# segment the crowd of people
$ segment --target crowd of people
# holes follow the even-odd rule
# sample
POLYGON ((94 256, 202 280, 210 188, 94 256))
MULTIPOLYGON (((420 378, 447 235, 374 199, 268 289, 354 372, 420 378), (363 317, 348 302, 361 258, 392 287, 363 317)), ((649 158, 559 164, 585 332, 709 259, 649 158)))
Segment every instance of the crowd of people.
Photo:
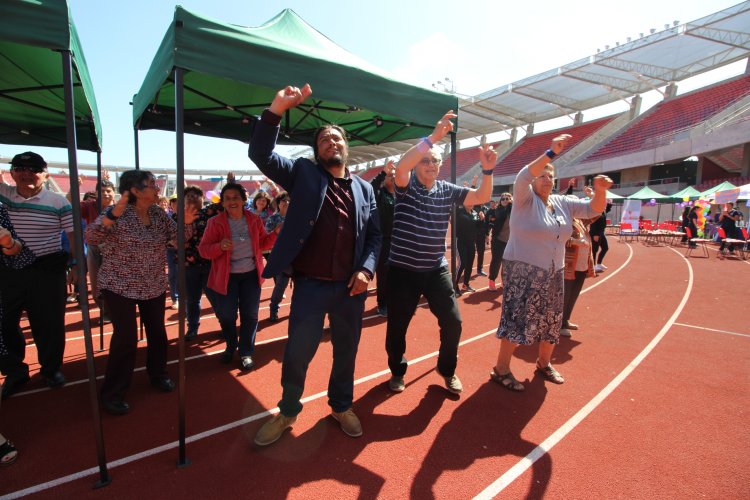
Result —
MULTIPOLYGON (((467 187, 440 180, 441 151, 437 146, 453 128, 454 113, 448 110, 430 133, 368 183, 347 169, 349 147, 345 131, 337 125, 324 125, 314 135, 313 158, 288 159, 275 151, 281 118, 312 95, 311 87, 281 89, 260 117, 250 140, 249 157, 274 186, 273 194, 261 189, 250 197, 230 172, 217 200, 205 200, 199 187, 187 186, 184 191, 185 297, 178 296, 175 283, 177 254, 177 200, 164 199, 152 173, 135 169, 121 174, 117 188, 106 178, 101 184, 101 198, 81 202, 89 279, 102 319, 112 323, 113 332, 101 395, 103 409, 118 416, 130 412, 126 397, 134 373, 137 344, 137 307, 148 339, 146 372, 155 390, 169 393, 176 388, 167 371, 166 296, 171 293, 171 307, 183 302, 187 318, 186 342, 199 335, 202 295, 206 296, 218 319, 225 345, 220 361, 231 364, 237 352, 241 371, 252 370, 262 283, 267 277, 274 280, 268 319, 279 322, 279 308, 291 281, 293 285, 280 384, 279 412, 262 424, 253 441, 261 447, 278 441, 300 415, 307 371, 321 340, 327 315, 333 354, 328 393, 331 414, 348 436, 362 436, 363 425, 354 411, 354 372, 368 287, 377 276, 377 313, 386 319, 385 357, 391 374, 386 387, 397 394, 407 389, 406 339, 409 325, 422 296, 437 319, 439 339, 437 370, 447 391, 459 395, 464 388, 457 373, 462 321, 457 298, 475 289, 470 285, 476 260, 476 275, 484 275, 485 245, 490 244, 489 291, 502 294, 502 309, 497 330, 500 348, 489 378, 507 390, 524 391, 509 365, 518 345, 539 344, 535 370, 547 381, 561 385, 565 378, 551 363, 555 344, 579 328, 570 319, 585 279, 603 271, 608 247, 603 223, 610 208, 605 196, 613 181, 603 175, 596 176, 582 198, 554 192, 556 170, 551 162, 571 142, 568 134, 554 138, 548 149, 518 173, 512 190, 491 201, 496 153, 490 145, 480 147, 481 174, 467 187), (453 277, 445 256, 447 231, 455 208, 459 267, 453 277)), ((0 185, 0 294, 0 370, 6 376, 1 399, 15 395, 29 380, 29 367, 24 361, 26 343, 19 326, 22 311, 26 311, 39 356, 41 376, 53 389, 67 382, 61 371, 65 339, 66 272, 76 273, 71 204, 63 197, 42 188, 48 172, 42 156, 29 152, 14 156, 10 169, 16 186, 0 185), (61 232, 67 235, 71 252, 62 251, 61 232)), ((18 450, 0 434, 0 462, 13 462, 18 450)), ((721 220, 734 221, 737 214, 725 209, 721 220)), ((688 228, 695 218, 686 214, 688 228)))

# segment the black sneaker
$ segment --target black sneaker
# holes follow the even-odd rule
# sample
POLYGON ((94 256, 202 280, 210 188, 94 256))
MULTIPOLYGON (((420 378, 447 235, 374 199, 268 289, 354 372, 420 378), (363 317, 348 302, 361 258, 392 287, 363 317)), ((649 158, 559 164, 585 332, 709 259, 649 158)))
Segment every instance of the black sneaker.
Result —
POLYGON ((377 308, 377 314, 382 317, 386 318, 388 317, 388 313, 387 308, 386 306, 381 306, 377 308))
POLYGON ((276 311, 272 311, 271 313, 270 311, 269 320, 272 322, 278 322, 279 320, 278 312, 276 311))
POLYGON ((162 377, 153 377, 150 382, 152 386, 160 391, 165 393, 174 391, 175 387, 175 383, 167 375, 162 377))
POLYGON ((252 356, 242 356, 240 360, 241 368, 244 371, 249 371, 254 367, 254 363, 251 357, 252 356))
POLYGON ((196 340, 198 333, 197 329, 193 330, 188 330, 185 335, 185 340, 188 341, 196 340))

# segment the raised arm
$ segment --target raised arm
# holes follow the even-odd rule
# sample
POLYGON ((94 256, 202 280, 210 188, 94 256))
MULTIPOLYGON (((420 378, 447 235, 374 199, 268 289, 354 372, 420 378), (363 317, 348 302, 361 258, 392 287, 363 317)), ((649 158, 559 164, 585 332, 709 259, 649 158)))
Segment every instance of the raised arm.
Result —
POLYGON ((594 192, 591 201, 591 206, 596 212, 600 213, 604 211, 606 207, 606 200, 607 190, 612 186, 613 182, 607 175, 597 175, 593 181, 593 186, 594 192))
POLYGON ((453 124, 450 120, 458 116, 450 109, 437 123, 432 133, 420 141, 406 152, 399 161, 396 167, 395 183, 397 187, 404 188, 408 185, 411 173, 421 159, 424 154, 429 152, 433 146, 445 137, 449 132, 453 130, 453 124))
POLYGON ((572 136, 568 134, 563 134, 554 138, 551 143, 550 149, 548 150, 528 165, 529 171, 533 177, 537 177, 541 175, 545 167, 552 159, 563 151, 570 140, 572 136))
POLYGON ((490 200, 492 194, 493 184, 493 171, 498 157, 497 153, 492 146, 488 144, 484 144, 481 148, 480 153, 480 160, 482 167, 482 176, 481 185, 476 189, 471 189, 467 195, 464 202, 465 204, 476 205, 483 204, 490 200))

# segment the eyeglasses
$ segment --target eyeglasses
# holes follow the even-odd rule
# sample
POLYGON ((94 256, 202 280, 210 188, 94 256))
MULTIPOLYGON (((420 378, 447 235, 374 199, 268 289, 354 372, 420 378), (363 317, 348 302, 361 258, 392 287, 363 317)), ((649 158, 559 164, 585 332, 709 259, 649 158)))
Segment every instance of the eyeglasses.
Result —
POLYGON ((511 201, 513 200, 509 197, 502 197, 501 196, 500 201, 511 201))
POLYGON ((11 171, 20 172, 28 172, 36 174, 43 173, 44 169, 43 167, 24 165, 15 165, 11 167, 11 171))
POLYGON ((431 164, 436 165, 440 165, 442 161, 440 158, 436 158, 432 157, 434 158, 422 158, 419 162, 420 164, 427 165, 431 164))

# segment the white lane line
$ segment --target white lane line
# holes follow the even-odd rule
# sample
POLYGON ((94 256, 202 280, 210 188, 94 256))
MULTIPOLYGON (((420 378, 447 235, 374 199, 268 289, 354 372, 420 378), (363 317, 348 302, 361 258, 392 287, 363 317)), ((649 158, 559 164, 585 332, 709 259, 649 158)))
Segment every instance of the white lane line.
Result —
POLYGON ((597 281, 584 290, 579 293, 584 293, 600 285, 620 272, 629 264, 632 259, 634 254, 632 245, 629 243, 624 243, 628 246, 629 254, 625 262, 614 271, 608 274, 602 279, 597 281))
MULTIPOLYGON (((99 473, 99 467, 93 467, 60 478, 13 492, 1 497, 0 499, 14 499, 33 494, 99 473)), ((236 428, 279 412, 280 408, 276 407, 224 425, 187 437, 185 443, 191 443, 236 428)), ((108 470, 178 447, 179 441, 169 443, 109 462, 108 461, 108 470)), ((353 381, 355 386, 391 373, 389 369, 385 369, 353 381)), ((461 346, 479 340, 495 333, 496 329, 492 329, 459 343, 461 346)), ((411 366, 437 356, 438 350, 414 359, 407 364, 411 366)), ((305 403, 327 397, 327 391, 305 397, 300 402, 305 403)))
MULTIPOLYGON (((686 305, 693 286, 693 271, 689 261, 683 258, 688 268, 689 279, 684 295, 674 312, 654 338, 649 343, 609 384, 566 422, 527 455, 520 460, 500 477, 477 495, 474 499, 489 500, 496 496, 534 464, 538 460, 546 454, 579 424, 584 419, 592 412, 633 372, 658 344, 674 324, 686 305)), ((669 249, 682 256, 678 251, 669 249)))
POLYGON ((677 325, 701 330, 721 333, 738 336, 750 338, 750 334, 740 333, 723 330, 704 327, 676 322, 675 325, 677 325))

